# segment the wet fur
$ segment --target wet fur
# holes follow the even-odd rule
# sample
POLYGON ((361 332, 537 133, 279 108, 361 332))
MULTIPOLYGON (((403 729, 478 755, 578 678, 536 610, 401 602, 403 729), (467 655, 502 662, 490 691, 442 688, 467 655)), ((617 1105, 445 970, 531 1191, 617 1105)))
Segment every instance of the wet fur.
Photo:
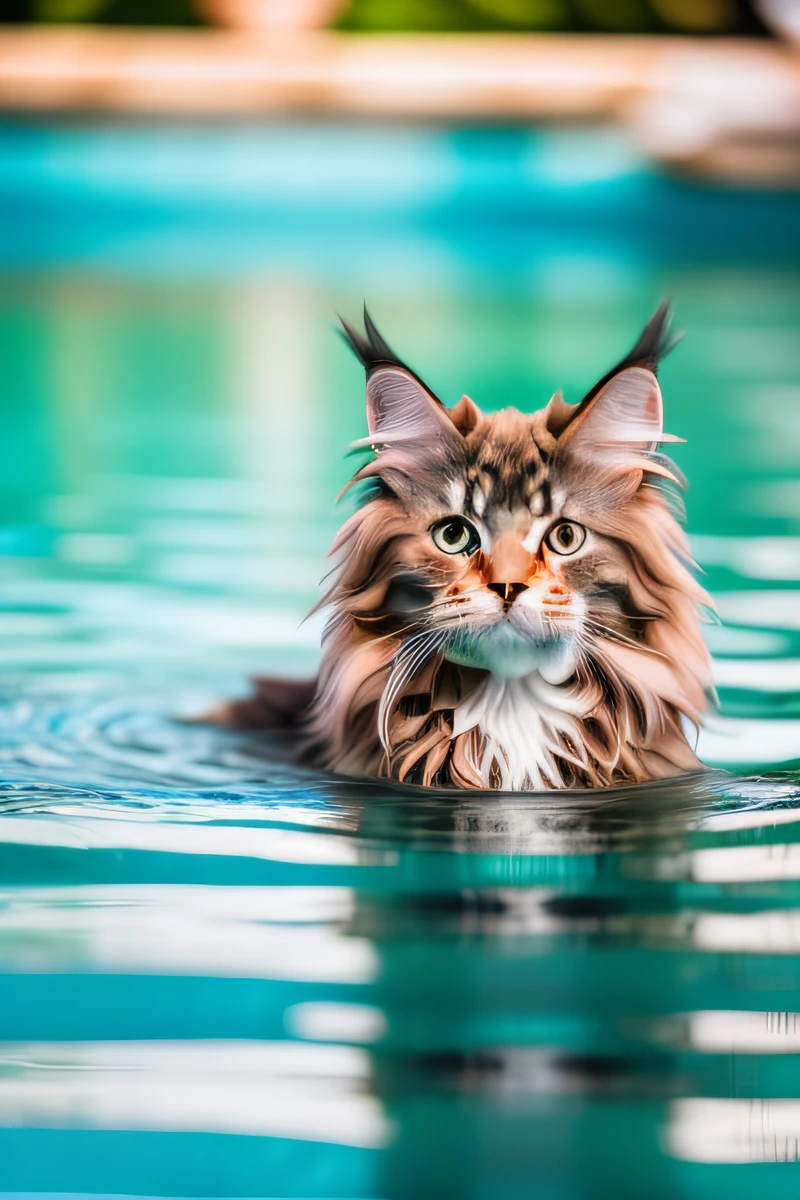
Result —
POLYGON ((656 364, 668 349, 667 306, 662 304, 630 354, 591 389, 579 406, 567 406, 558 394, 532 416, 512 409, 486 415, 467 397, 448 410, 391 350, 365 313, 365 335, 345 325, 345 336, 366 369, 369 436, 358 445, 368 457, 351 482, 360 502, 334 543, 335 569, 322 605, 330 609, 315 694, 294 691, 289 702, 270 682, 262 684, 261 724, 275 707, 284 726, 297 722, 304 760, 335 771, 437 786, 521 790, 608 786, 660 778, 701 767, 686 736, 701 720, 712 690, 709 658, 700 631, 700 613, 711 601, 693 577, 687 543, 676 517, 681 476, 656 446, 663 439, 656 364), (453 513, 465 516, 481 531, 482 547, 472 554, 447 555, 431 540, 431 525, 453 513), (549 551, 543 537, 563 517, 588 529, 586 549, 569 558, 549 551))

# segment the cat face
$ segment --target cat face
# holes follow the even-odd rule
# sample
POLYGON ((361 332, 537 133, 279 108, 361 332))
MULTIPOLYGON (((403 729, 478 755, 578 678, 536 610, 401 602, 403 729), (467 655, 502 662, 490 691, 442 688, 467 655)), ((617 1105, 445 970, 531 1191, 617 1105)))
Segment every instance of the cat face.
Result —
POLYGON ((652 606, 639 607, 633 597, 636 569, 628 546, 613 534, 613 515, 638 490, 644 469, 667 469, 649 458, 661 436, 661 395, 653 372, 631 367, 606 383, 581 412, 569 410, 557 396, 545 410, 529 416, 512 409, 484 416, 467 397, 453 410, 444 410, 419 380, 403 367, 388 366, 374 370, 368 381, 368 418, 375 459, 360 476, 379 480, 376 518, 385 530, 384 546, 377 546, 374 575, 386 583, 380 595, 366 591, 370 608, 360 614, 363 627, 395 628, 406 639, 426 633, 444 659, 506 678, 521 678, 536 670, 550 683, 562 682, 574 673, 579 656, 590 653, 594 630, 619 640, 638 640, 652 606))
POLYGON ((699 630, 698 607, 710 602, 687 568, 688 546, 674 515, 676 469, 656 448, 664 441, 661 394, 654 370, 665 347, 666 306, 661 306, 629 355, 573 407, 557 395, 531 415, 512 409, 486 415, 466 396, 448 410, 407 366, 395 357, 365 313, 366 337, 345 325, 345 335, 367 370, 367 435, 355 447, 372 455, 348 485, 363 489, 360 506, 339 532, 332 586, 322 602, 330 605, 318 687, 308 724, 312 757, 338 770, 459 786, 528 788, 597 785, 650 778, 700 766, 684 736, 683 718, 699 722, 711 683, 708 656, 699 630))

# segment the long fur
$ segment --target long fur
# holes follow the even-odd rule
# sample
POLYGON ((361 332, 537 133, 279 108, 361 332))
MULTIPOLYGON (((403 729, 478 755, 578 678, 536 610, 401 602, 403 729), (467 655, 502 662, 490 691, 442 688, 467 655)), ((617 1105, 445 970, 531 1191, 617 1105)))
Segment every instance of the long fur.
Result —
POLYGON ((682 476, 657 447, 662 440, 661 397, 655 375, 660 358, 671 348, 667 304, 661 305, 630 352, 573 407, 556 395, 545 408, 529 416, 512 409, 486 416, 467 396, 449 410, 391 350, 365 310, 365 334, 343 322, 344 335, 366 370, 369 436, 356 445, 370 456, 351 481, 360 503, 335 540, 332 583, 322 602, 329 610, 317 689, 302 722, 304 758, 335 771, 439 786, 525 790, 604 786, 660 778, 701 767, 689 741, 713 694, 709 659, 700 630, 700 614, 711 602, 694 577, 686 538, 675 517, 682 476), (450 514, 468 519, 481 533, 481 546, 468 554, 446 555, 433 543, 431 530, 450 514), (564 518, 587 530, 587 550, 561 559, 548 548, 547 531, 564 518))

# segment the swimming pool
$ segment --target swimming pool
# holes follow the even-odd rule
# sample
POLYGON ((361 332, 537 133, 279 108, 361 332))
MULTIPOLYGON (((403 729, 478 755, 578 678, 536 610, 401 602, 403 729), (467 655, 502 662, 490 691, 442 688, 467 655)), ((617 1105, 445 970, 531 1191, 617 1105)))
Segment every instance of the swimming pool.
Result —
POLYGON ((232 1197, 662 1198, 796 1196, 800 1121, 800 854, 796 854, 800 747, 800 381, 797 198, 733 192, 658 176, 610 131, 317 126, 162 127, 87 123, 0 126, 0 392, 6 435, 0 502, 2 692, 0 858, 0 1192, 232 1197), (340 516, 332 500, 349 473, 345 446, 363 433, 363 375, 330 330, 334 309, 354 317, 365 297, 390 339, 450 402, 466 390, 484 407, 539 407, 559 385, 574 400, 621 355, 664 293, 688 336, 662 370, 668 429, 689 439, 675 454, 689 478, 688 528, 722 621, 708 627, 722 709, 701 737, 701 753, 718 770, 703 779, 575 799, 466 796, 457 803, 408 789, 349 783, 286 767, 274 744, 180 720, 245 689, 248 673, 314 671, 320 624, 306 621, 340 516))

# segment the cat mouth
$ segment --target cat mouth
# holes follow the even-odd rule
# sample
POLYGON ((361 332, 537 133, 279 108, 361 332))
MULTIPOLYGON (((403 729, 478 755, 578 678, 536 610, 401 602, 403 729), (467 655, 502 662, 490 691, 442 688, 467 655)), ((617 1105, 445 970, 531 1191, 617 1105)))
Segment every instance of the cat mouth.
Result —
POLYGON ((493 624, 461 627, 453 631, 442 648, 443 657, 454 664, 485 670, 501 678, 521 678, 538 671, 551 682, 561 682, 574 672, 573 656, 574 638, 570 630, 522 627, 507 614, 493 624))

